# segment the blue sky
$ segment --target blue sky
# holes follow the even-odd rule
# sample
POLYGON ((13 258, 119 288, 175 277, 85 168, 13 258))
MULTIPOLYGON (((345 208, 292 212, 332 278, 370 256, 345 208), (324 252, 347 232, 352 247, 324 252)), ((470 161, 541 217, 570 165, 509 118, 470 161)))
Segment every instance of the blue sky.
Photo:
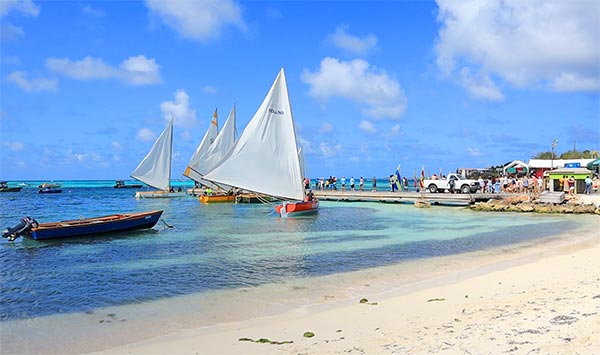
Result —
POLYGON ((600 150, 600 2, 591 0, 467 1, 314 2, 304 1, 91 1, 0 1, 0 146, 1 152, 0 179, 127 179, 172 116, 175 120, 173 177, 178 179, 205 132, 216 107, 221 126, 235 102, 240 133, 262 101, 280 68, 285 67, 297 131, 311 176, 387 176, 400 164, 403 173, 410 176, 423 166, 433 172, 502 164, 515 159, 527 160, 537 153, 550 150, 551 141, 558 138, 557 152, 578 149, 600 150))

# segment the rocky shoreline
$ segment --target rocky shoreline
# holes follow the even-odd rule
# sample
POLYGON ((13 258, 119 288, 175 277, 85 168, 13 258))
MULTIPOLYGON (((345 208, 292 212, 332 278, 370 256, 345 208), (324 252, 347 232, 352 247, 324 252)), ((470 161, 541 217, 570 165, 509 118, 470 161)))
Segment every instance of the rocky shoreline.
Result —
POLYGON ((469 206, 470 209, 476 211, 513 212, 553 213, 572 214, 593 214, 600 215, 600 204, 580 198, 576 196, 569 196, 561 203, 545 203, 541 202, 538 196, 523 194, 524 195, 515 196, 504 199, 493 199, 486 202, 477 203, 469 206))

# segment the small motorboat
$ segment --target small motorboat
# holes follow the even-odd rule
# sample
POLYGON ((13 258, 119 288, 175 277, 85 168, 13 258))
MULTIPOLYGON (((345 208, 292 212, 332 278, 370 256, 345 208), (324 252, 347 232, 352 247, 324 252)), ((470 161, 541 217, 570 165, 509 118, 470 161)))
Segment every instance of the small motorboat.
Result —
POLYGON ((101 234, 111 233, 142 229, 152 228, 158 221, 163 211, 157 210, 155 211, 108 215, 105 216, 62 221, 58 222, 38 223, 36 220, 29 217, 25 217, 15 226, 4 231, 2 237, 12 241, 20 237, 28 237, 36 240, 56 238, 91 236, 101 234))
POLYGON ((44 183, 38 186, 39 190, 40 195, 42 193, 62 193, 62 189, 60 185, 59 184, 49 183, 44 183))
POLYGON ((0 192, 16 192, 21 191, 22 187, 9 187, 7 181, 0 181, 0 192))
POLYGON ((116 180, 115 183, 114 188, 141 188, 144 186, 141 184, 124 184, 126 183, 122 180, 116 180))

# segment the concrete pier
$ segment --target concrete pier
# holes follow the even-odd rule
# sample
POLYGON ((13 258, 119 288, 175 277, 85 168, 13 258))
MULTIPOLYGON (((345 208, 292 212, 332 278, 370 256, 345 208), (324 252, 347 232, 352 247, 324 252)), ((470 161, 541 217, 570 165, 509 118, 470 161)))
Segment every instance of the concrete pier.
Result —
POLYGON ((473 194, 460 194, 420 192, 401 192, 379 191, 367 191, 313 190, 315 197, 322 201, 333 201, 356 202, 364 201, 369 202, 404 203, 414 204, 416 200, 428 202, 433 205, 461 205, 466 206, 476 202, 485 201, 492 199, 502 199, 514 196, 513 194, 483 194, 479 193, 473 194))

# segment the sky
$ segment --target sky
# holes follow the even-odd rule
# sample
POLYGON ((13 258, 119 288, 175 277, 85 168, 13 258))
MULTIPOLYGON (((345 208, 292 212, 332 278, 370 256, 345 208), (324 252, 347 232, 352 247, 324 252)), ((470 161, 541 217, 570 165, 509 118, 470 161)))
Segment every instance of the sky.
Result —
POLYGON ((0 180, 127 179, 172 117, 175 121, 172 177, 178 180, 207 129, 215 109, 221 126, 235 103, 240 134, 264 98, 281 67, 285 68, 297 134, 310 176, 386 177, 400 167, 402 175, 412 176, 415 171, 454 171, 459 168, 482 168, 518 160, 527 161, 537 153, 550 151, 553 139, 557 139, 557 153, 574 149, 600 151, 600 1, 580 0, 348 1, 243 1, 221 0, 174 1, 24 1, 0 0, 0 180))

